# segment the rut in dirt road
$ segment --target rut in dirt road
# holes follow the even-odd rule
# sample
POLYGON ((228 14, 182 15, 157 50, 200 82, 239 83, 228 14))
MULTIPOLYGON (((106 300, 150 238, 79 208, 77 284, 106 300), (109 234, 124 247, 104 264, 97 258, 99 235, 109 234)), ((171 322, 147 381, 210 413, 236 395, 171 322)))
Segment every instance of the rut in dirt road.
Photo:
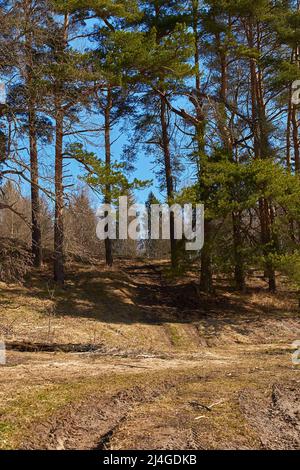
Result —
POLYGON ((174 387, 181 381, 177 378, 175 381, 169 380, 163 382, 154 388, 148 387, 135 387, 132 389, 120 391, 115 395, 104 398, 100 396, 94 395, 87 397, 79 403, 64 407, 55 415, 48 420, 34 427, 34 433, 23 442, 21 448, 26 450, 31 449, 54 450, 69 450, 73 449, 84 450, 99 450, 109 448, 109 444, 110 440, 120 424, 126 420, 128 414, 136 406, 145 402, 150 403, 154 401, 174 387))
POLYGON ((124 268, 123 271, 131 278, 131 282, 137 287, 137 297, 136 301, 138 305, 144 309, 152 308, 152 320, 155 314, 155 311, 168 313, 173 315, 174 319, 182 317, 184 311, 199 309, 200 301, 198 290, 196 284, 192 282, 188 282, 180 284, 174 283, 167 279, 164 271, 165 267, 162 265, 147 264, 142 266, 137 265, 124 268))
POLYGON ((168 277, 166 264, 151 264, 143 265, 135 264, 135 265, 123 267, 122 271, 130 278, 130 282, 135 285, 137 290, 135 302, 142 310, 145 315, 144 320, 150 323, 154 323, 166 320, 197 320, 211 315, 215 317, 216 311, 218 314, 231 314, 244 310, 245 306, 223 295, 222 289, 214 294, 214 296, 207 296, 200 291, 199 282, 199 273, 195 272, 193 278, 189 275, 182 279, 168 277))

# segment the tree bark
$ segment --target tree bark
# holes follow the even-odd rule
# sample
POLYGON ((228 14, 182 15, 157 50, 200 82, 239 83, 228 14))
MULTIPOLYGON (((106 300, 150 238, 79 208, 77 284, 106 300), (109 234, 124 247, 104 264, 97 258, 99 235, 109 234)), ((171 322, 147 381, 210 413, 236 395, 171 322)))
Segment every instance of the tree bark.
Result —
MULTIPOLYGON (((168 131, 167 112, 167 106, 163 96, 160 101, 161 105, 161 113, 160 117, 161 121, 162 141, 162 147, 164 158, 164 163, 165 173, 167 192, 168 202, 169 204, 173 202, 174 194, 174 190, 172 170, 171 160, 170 145, 170 140, 168 131)), ((177 245, 175 237, 175 226, 174 215, 172 211, 170 214, 170 237, 171 259, 172 268, 176 268, 178 264, 177 251, 177 245)))
POLYGON ((208 294, 213 293, 214 289, 213 282, 213 277, 212 262, 211 249, 209 243, 211 236, 211 221, 207 220, 206 219, 204 229, 204 235, 206 241, 203 248, 201 252, 201 261, 200 284, 200 290, 208 294))
POLYGON ((31 223, 32 253, 34 267, 41 268, 42 260, 42 245, 40 220, 41 218, 39 190, 39 171, 38 160, 37 137, 36 110, 37 103, 35 97, 36 91, 34 88, 33 65, 33 39, 30 24, 31 19, 30 17, 31 1, 26 1, 24 4, 25 16, 25 27, 26 29, 25 40, 26 73, 26 82, 28 105, 29 142, 30 144, 30 162, 31 184, 31 211, 32 219, 31 223))
MULTIPOLYGON (((294 104, 292 107, 292 132, 293 136, 294 156, 295 174, 300 174, 300 150, 299 127, 299 106, 294 104)), ((293 61, 298 67, 300 70, 300 46, 298 45, 295 49, 293 53, 293 61)), ((298 0, 297 5, 297 11, 300 12, 300 3, 298 0)))
MULTIPOLYGON (((270 153, 269 137, 266 124, 267 122, 265 104, 263 94, 263 83, 261 71, 258 66, 255 58, 250 58, 250 65, 251 93, 252 111, 252 115, 254 142, 254 153, 256 159, 265 159, 270 158, 270 153)), ((259 214, 261 229, 261 241, 263 254, 266 258, 265 265, 265 274, 268 279, 270 293, 276 291, 276 274, 272 262, 268 259, 271 252, 271 245, 273 244, 271 223, 269 202, 264 197, 259 202, 259 214)), ((251 19, 246 30, 248 40, 248 44, 251 49, 256 48, 257 52, 261 53, 260 40, 260 28, 258 22, 256 25, 257 37, 255 45, 254 34, 254 23, 251 19)))
POLYGON ((56 105, 56 131, 55 154, 55 212, 54 235, 54 281, 63 286, 64 282, 64 233, 63 210, 64 205, 63 188, 63 112, 61 108, 61 103, 59 98, 57 98, 56 105))
POLYGON ((234 248, 235 268, 234 272, 236 288, 240 291, 244 291, 246 286, 245 277, 245 270, 243 257, 242 252, 242 247, 241 224, 241 212, 233 212, 232 215, 233 232, 234 248))
POLYGON ((40 220, 41 214, 40 208, 39 185, 38 187, 39 181, 38 154, 37 148, 36 125, 36 119, 34 105, 30 103, 29 116, 29 128, 30 150, 30 160, 31 182, 31 203, 32 225, 32 253, 34 266, 38 268, 41 267, 42 261, 42 241, 40 220))
POLYGON ((286 142, 286 163, 288 171, 291 172, 291 135, 292 115, 292 88, 290 85, 289 96, 289 101, 288 108, 287 121, 286 142))
MULTIPOLYGON (((111 167, 111 117, 112 99, 111 90, 108 86, 107 96, 107 100, 105 110, 105 158, 106 168, 109 174, 111 167)), ((112 241, 109 237, 105 239, 105 248, 106 264, 111 267, 113 263, 112 241)), ((107 183, 105 190, 105 204, 111 204, 111 185, 107 183)))
MULTIPOLYGON (((54 279, 57 284, 64 285, 65 280, 64 271, 64 198, 63 175, 63 142, 64 120, 64 112, 62 100, 63 96, 63 82, 58 78, 55 87, 55 119, 56 129, 55 134, 56 138, 55 145, 55 211, 54 234, 54 279)), ((69 15, 66 13, 64 20, 62 43, 61 46, 57 52, 58 56, 58 61, 62 60, 62 56, 67 45, 69 24, 69 15)))
MULTIPOLYGON (((199 0, 192 0, 193 30, 194 41, 195 89, 197 100, 196 113, 197 123, 195 126, 195 146, 197 150, 197 166, 198 174, 199 196, 200 200, 205 204, 207 193, 204 182, 205 168, 207 156, 205 154, 205 121, 202 108, 201 87, 200 54, 199 39, 200 41, 199 26, 199 0)), ((211 249, 212 220, 205 218, 204 225, 204 245, 201 251, 200 284, 200 289, 206 293, 213 293, 213 279, 211 249)))
POLYGON ((293 104, 292 113, 292 125, 293 133, 292 131, 293 136, 294 156, 294 164, 295 174, 300 174, 300 150, 299 129, 298 108, 298 106, 294 105, 293 104))
MULTIPOLYGON (((221 104, 220 111, 220 131, 224 149, 230 161, 239 164, 234 158, 234 148, 233 139, 230 131, 226 109, 224 103, 228 102, 228 63, 227 52, 221 44, 220 34, 216 32, 216 40, 219 50, 219 55, 221 75, 220 90, 220 98, 221 104)), ((243 246, 241 229, 242 223, 242 215, 240 211, 233 211, 231 216, 232 220, 233 245, 234 259, 235 266, 234 267, 234 272, 235 286, 239 291, 243 291, 246 285, 245 278, 245 269, 242 251, 243 246)), ((229 16, 228 21, 229 28, 232 21, 229 16)))

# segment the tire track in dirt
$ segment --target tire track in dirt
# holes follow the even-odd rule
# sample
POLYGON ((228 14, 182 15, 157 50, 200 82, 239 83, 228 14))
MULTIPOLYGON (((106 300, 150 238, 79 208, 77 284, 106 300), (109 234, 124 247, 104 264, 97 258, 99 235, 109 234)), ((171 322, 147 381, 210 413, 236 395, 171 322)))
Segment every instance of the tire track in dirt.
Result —
POLYGON ((289 383, 274 383, 268 394, 263 395, 251 390, 245 390, 240 393, 239 400, 241 410, 253 428, 255 428, 259 434, 263 450, 279 450, 283 449, 290 450, 300 450, 300 381, 292 381, 289 383))
POLYGON ((137 386, 127 390, 123 390, 109 397, 102 397, 97 395, 93 395, 86 397, 79 403, 72 404, 65 406, 57 413, 44 422, 34 426, 34 432, 28 433, 28 435, 21 444, 20 448, 26 450, 34 449, 49 450, 103 450, 109 448, 110 441, 121 424, 126 420, 128 413, 134 409, 134 407, 142 403, 150 403, 156 400, 181 382, 189 380, 186 378, 177 378, 173 380, 169 379, 162 382, 157 386, 137 386))

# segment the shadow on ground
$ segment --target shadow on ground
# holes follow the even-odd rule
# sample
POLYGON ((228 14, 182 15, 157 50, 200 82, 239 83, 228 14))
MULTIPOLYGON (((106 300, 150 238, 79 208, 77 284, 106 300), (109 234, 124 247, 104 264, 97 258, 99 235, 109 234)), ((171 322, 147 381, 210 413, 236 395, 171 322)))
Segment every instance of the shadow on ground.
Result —
MULTIPOLYGON (((32 272, 25 284, 25 290, 22 286, 13 288, 14 294, 42 300, 53 300, 56 317, 71 316, 77 318, 94 319, 102 322, 132 324, 138 323, 149 324, 162 324, 166 322, 179 323, 193 323, 203 319, 207 324, 207 329, 211 329, 214 334, 228 324, 233 326, 238 333, 247 334, 248 330, 256 322, 265 321, 266 317, 277 320, 285 316, 298 315, 297 305, 295 295, 285 289, 283 284, 281 291, 275 296, 268 294, 263 281, 259 277, 250 280, 248 291, 244 294, 235 293, 224 281, 218 281, 216 293, 211 296, 202 295, 197 286, 197 273, 190 273, 183 279, 170 279, 165 274, 166 265, 158 263, 145 264, 141 261, 119 261, 111 271, 102 264, 95 266, 87 266, 73 263, 68 270, 68 279, 64 289, 59 289, 51 282, 51 272, 45 269, 41 272, 32 272)), ((9 308, 8 301, 4 298, 0 303, 5 308, 9 308)))

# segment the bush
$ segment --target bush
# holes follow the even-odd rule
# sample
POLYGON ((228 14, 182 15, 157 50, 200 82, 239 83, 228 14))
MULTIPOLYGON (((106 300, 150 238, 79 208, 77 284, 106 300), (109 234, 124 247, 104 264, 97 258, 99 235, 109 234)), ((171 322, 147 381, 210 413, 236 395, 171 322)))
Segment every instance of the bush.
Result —
POLYGON ((299 308, 300 306, 300 252, 296 251, 296 252, 275 257, 275 265, 282 273, 286 275, 298 292, 299 298, 299 308))
POLYGON ((14 239, 0 238, 0 280, 4 282, 22 282, 25 276, 29 270, 32 264, 32 259, 31 254, 26 246, 19 241, 14 239))

